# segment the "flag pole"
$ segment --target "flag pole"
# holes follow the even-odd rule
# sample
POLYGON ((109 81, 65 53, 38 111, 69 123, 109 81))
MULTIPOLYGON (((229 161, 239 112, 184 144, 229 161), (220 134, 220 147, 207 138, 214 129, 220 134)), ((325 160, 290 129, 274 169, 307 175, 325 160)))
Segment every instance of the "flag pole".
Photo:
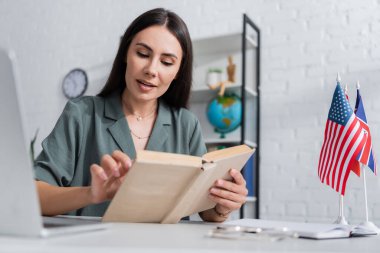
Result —
POLYGON ((346 82, 344 89, 345 95, 348 101, 348 86, 346 82))
POLYGON ((348 224, 344 216, 344 209, 343 202, 344 204, 343 200, 344 198, 342 194, 339 194, 339 215, 336 221, 334 222, 335 224, 346 225, 348 224))
POLYGON ((380 230, 373 222, 369 221, 368 214, 368 206, 367 195, 366 182, 365 171, 365 167, 363 166, 361 166, 363 177, 364 194, 365 202, 365 213, 366 217, 365 221, 359 224, 358 227, 359 228, 364 229, 375 234, 380 234, 380 230))
MULTIPOLYGON (((337 224, 346 225, 348 224, 344 216, 344 199, 343 195, 339 193, 339 215, 337 219, 334 223, 337 224)), ((341 78, 339 72, 337 74, 336 81, 340 86, 341 84, 341 78)), ((347 85, 346 85, 344 90, 346 98, 348 98, 347 95, 347 85)))
POLYGON ((361 165, 361 166, 363 177, 364 194, 365 204, 365 212, 366 218, 365 223, 368 223, 369 222, 368 213, 368 207, 367 192, 366 181, 365 170, 364 166, 361 165))
MULTIPOLYGON (((374 223, 369 221, 368 208, 367 188, 366 185, 366 177, 365 166, 361 165, 361 168, 363 176, 363 184, 364 192, 365 210, 365 221, 361 223, 360 223, 358 227, 371 231, 377 234, 380 234, 380 230, 374 223)), ((360 88, 360 85, 358 80, 356 86, 357 90, 361 89, 360 88)))
POLYGON ((341 78, 339 72, 337 73, 336 82, 340 84, 341 80, 341 78))

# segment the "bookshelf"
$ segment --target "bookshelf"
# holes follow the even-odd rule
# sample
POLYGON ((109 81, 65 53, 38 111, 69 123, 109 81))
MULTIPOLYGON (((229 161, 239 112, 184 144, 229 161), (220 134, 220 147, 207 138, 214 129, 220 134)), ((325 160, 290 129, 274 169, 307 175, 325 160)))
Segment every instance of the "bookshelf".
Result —
POLYGON ((256 148, 256 152, 244 168, 243 174, 247 182, 247 187, 249 191, 247 202, 240 211, 238 217, 259 218, 259 159, 260 111, 260 30, 248 16, 243 14, 243 31, 240 33, 236 33, 200 39, 193 41, 194 55, 194 72, 193 87, 190 102, 190 110, 197 116, 200 121, 206 145, 209 150, 214 149, 243 144, 256 148), (221 134, 215 131, 215 129, 210 123, 207 117, 206 111, 209 103, 212 99, 218 96, 218 89, 212 91, 207 84, 207 74, 210 69, 217 68, 223 70, 222 76, 222 80, 227 80, 226 68, 228 64, 228 56, 232 56, 233 62, 236 66, 235 77, 235 82, 226 86, 225 94, 235 94, 240 97, 242 105, 240 126, 230 133, 225 134, 225 138, 221 138, 221 134))

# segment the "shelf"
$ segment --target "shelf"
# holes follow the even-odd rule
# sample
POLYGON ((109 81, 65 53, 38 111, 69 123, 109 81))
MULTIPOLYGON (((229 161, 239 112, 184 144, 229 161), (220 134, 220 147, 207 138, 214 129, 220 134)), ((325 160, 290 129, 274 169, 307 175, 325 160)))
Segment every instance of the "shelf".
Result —
MULTIPOLYGON (((249 160, 245 166, 244 171, 244 176, 247 182, 250 182, 249 189, 250 196, 247 199, 247 206, 251 209, 246 210, 253 217, 258 218, 259 210, 259 160, 260 156, 259 151, 259 127, 260 110, 259 97, 260 71, 260 31, 256 25, 244 14, 243 29, 243 33, 236 33, 208 38, 202 38, 193 41, 194 64, 193 83, 189 104, 189 108, 197 117, 200 123, 205 143, 209 149, 213 150, 219 148, 238 145, 243 143, 251 147, 257 149, 254 157, 249 160), (209 81, 208 74, 211 69, 219 69, 221 73, 219 79, 224 81, 232 78, 235 83, 225 86, 225 93, 233 93, 241 98, 244 94, 244 100, 241 105, 243 113, 240 126, 231 132, 225 134, 221 139, 221 134, 215 131, 215 127, 209 121, 207 113, 209 102, 218 96, 219 88, 212 90, 206 85, 209 81), (235 72, 230 74, 231 58, 234 65, 235 72)), ((244 217, 244 209, 240 210, 240 218, 244 217)), ((229 113, 228 109, 221 111, 221 115, 229 113)))
POLYGON ((257 197, 247 196, 246 201, 249 202, 256 202, 257 201, 257 197))
MULTIPOLYGON (((207 102, 216 97, 218 92, 219 92, 219 89, 213 90, 212 90, 206 86, 200 87, 199 86, 194 88, 193 87, 191 97, 190 99, 191 103, 195 103, 207 101, 207 102)), ((241 97, 241 85, 239 84, 233 84, 226 86, 225 92, 232 92, 236 94, 241 97)), ((249 88, 245 88, 246 94, 246 99, 251 99, 257 97, 257 92, 249 88)))
MULTIPOLYGON (((204 38, 193 41, 194 55, 197 56, 202 55, 224 54, 232 52, 241 51, 242 43, 241 38, 242 40, 242 33, 236 33, 235 34, 223 35, 210 38, 204 38)), ((247 49, 253 49, 257 48, 257 38, 254 34, 246 35, 246 38, 249 43, 247 43, 247 49)))
MULTIPOLYGON (((207 138, 203 141, 205 141, 206 145, 221 144, 226 144, 239 145, 240 143, 240 138, 227 138, 221 139, 223 138, 207 138)), ((244 143, 249 146, 253 148, 256 148, 257 146, 258 145, 254 142, 247 140, 244 143)))
POLYGON ((252 148, 257 148, 257 143, 247 140, 245 140, 244 143, 252 148))
POLYGON ((245 39, 246 37, 246 39, 249 43, 248 48, 253 47, 253 48, 257 48, 258 47, 257 38, 258 37, 256 37, 251 34, 252 35, 246 35, 245 39))

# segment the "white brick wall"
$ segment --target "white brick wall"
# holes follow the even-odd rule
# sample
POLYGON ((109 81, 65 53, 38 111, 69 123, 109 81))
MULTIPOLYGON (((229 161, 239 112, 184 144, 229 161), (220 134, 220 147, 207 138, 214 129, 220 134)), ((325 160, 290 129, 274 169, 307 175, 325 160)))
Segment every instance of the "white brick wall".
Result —
MULTIPOLYGON (((263 119, 261 140, 263 144, 261 166, 261 190, 263 194, 261 200, 261 218, 282 218, 298 220, 312 220, 331 221, 335 219, 338 213, 338 194, 320 183, 316 175, 319 152, 322 142, 324 126, 335 83, 335 76, 337 71, 341 72, 343 83, 349 83, 351 101, 355 101, 355 80, 361 80, 362 92, 367 113, 374 137, 375 150, 377 154, 380 140, 378 135, 379 121, 376 116, 376 96, 379 89, 376 85, 379 81, 380 65, 378 61, 379 55, 378 30, 380 19, 380 1, 307 1, 276 1, 278 5, 277 12, 274 7, 272 16, 280 17, 280 21, 266 17, 259 27, 264 28, 263 51, 262 115, 263 119), (281 43, 272 42, 271 38, 279 39, 281 43), (276 86, 281 92, 275 92, 276 86)), ((350 221, 359 222, 364 220, 364 202, 362 180, 353 175, 349 178, 345 204, 345 214, 350 221)), ((379 191, 379 179, 367 171, 367 181, 369 193, 370 218, 379 224, 379 200, 376 196, 379 191)))
MULTIPOLYGON (((331 189, 319 183, 316 173, 319 153, 322 142, 324 127, 335 83, 336 71, 340 72, 344 83, 349 84, 351 103, 355 100, 355 81, 361 80, 363 98, 372 132, 375 153, 380 154, 379 84, 380 80, 380 0, 308 0, 246 0, 242 1, 224 0, 168 0, 164 1, 84 0, 71 1, 67 0, 54 1, 44 0, 0 0, 0 46, 13 49, 18 57, 18 67, 23 91, 22 96, 27 112, 28 131, 30 138, 39 127, 38 142, 50 132, 66 101, 61 92, 61 82, 64 75, 73 67, 82 67, 89 73, 90 87, 87 94, 95 94, 101 87, 118 44, 119 37, 134 18, 145 10, 160 6, 174 10, 187 22, 193 39, 241 31, 242 12, 246 12, 259 26, 262 32, 262 97, 261 176, 260 180, 261 196, 261 214, 263 218, 317 221, 333 221, 338 215, 338 195, 331 189)), ((349 178, 344 210, 349 221, 360 222, 364 217, 362 180, 353 175, 349 178)), ((380 180, 367 170, 370 212, 370 218, 380 225, 380 180)))

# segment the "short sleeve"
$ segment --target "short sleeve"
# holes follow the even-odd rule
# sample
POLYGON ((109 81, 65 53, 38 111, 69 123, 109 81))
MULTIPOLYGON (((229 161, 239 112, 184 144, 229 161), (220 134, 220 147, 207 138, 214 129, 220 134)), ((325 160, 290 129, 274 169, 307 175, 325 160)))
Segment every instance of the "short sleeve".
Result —
POLYGON ((203 156, 207 151, 203 138, 200 124, 198 119, 195 118, 195 122, 194 129, 193 133, 190 139, 190 145, 189 143, 190 149, 190 155, 199 156, 203 156))
POLYGON ((40 180, 56 186, 70 186, 72 180, 74 175, 79 152, 81 148, 80 146, 83 129, 83 125, 80 106, 73 101, 69 101, 66 105, 53 130, 47 138, 42 143, 42 150, 35 162, 34 167, 36 180, 40 180))

